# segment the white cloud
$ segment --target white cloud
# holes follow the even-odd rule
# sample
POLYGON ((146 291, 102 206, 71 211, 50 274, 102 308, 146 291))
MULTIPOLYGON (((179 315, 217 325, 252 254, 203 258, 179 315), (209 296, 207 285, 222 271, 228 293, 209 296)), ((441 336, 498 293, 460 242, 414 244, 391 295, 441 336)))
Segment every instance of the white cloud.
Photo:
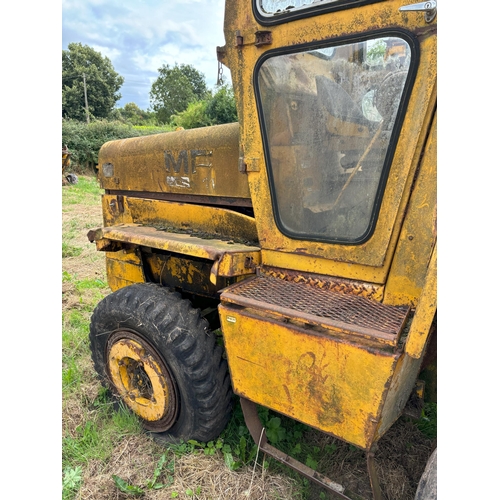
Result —
POLYGON ((224 9, 224 0, 62 0, 63 22, 63 50, 69 42, 80 42, 94 48, 110 59, 116 71, 125 77, 125 82, 120 91, 123 97, 117 105, 122 106, 128 102, 135 102, 145 110, 149 105, 149 92, 152 82, 157 76, 158 68, 165 64, 190 64, 204 74, 209 87, 215 84, 217 72, 216 45, 224 45, 223 25, 224 9))

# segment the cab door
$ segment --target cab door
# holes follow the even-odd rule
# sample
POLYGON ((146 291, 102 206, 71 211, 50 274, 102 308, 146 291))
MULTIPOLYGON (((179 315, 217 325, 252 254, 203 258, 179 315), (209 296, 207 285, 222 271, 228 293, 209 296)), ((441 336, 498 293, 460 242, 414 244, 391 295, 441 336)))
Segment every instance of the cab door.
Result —
POLYGON ((248 178, 262 252, 262 265, 364 281, 383 286, 386 281, 404 219, 416 173, 436 108, 437 19, 432 2, 412 6, 407 0, 358 1, 354 0, 325 0, 321 2, 306 0, 227 0, 226 5, 225 30, 226 46, 219 50, 220 58, 230 69, 237 103, 240 126, 240 169, 248 178))

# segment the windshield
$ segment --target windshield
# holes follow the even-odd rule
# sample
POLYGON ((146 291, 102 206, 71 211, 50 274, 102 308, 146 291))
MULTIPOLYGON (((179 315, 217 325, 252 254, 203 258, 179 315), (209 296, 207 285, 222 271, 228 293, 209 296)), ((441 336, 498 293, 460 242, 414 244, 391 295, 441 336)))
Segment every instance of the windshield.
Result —
POLYGON ((366 41, 271 56, 259 66, 257 76, 257 91, 276 221, 281 231, 292 238, 321 240, 335 242, 358 243, 366 240, 374 226, 389 163, 387 159, 391 144, 395 143, 393 135, 411 59, 411 51, 406 41, 398 37, 383 37, 366 41))

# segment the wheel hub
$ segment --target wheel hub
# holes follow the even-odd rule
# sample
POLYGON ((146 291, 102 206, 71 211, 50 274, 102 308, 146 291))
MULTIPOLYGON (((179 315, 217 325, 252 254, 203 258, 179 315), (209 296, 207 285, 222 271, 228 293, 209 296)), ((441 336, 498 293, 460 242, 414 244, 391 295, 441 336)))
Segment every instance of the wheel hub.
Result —
POLYGON ((136 333, 124 330, 113 332, 108 341, 107 350, 107 371, 111 381, 119 395, 127 406, 140 417, 146 429, 156 432, 166 431, 172 426, 176 419, 178 412, 178 396, 175 383, 165 363, 153 347, 136 333))

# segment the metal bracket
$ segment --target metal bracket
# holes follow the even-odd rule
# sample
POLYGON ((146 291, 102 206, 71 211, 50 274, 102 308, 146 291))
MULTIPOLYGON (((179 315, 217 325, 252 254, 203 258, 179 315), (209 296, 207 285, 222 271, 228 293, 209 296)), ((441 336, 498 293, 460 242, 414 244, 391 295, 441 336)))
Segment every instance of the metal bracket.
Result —
POLYGON ((258 31, 256 32, 255 33, 255 46, 259 47, 264 45, 268 45, 272 44, 272 35, 271 31, 258 31))
POLYGON ((428 24, 433 21, 437 14, 437 1, 429 0, 429 1, 403 6, 399 8, 399 11, 421 11, 425 12, 425 20, 428 24))

